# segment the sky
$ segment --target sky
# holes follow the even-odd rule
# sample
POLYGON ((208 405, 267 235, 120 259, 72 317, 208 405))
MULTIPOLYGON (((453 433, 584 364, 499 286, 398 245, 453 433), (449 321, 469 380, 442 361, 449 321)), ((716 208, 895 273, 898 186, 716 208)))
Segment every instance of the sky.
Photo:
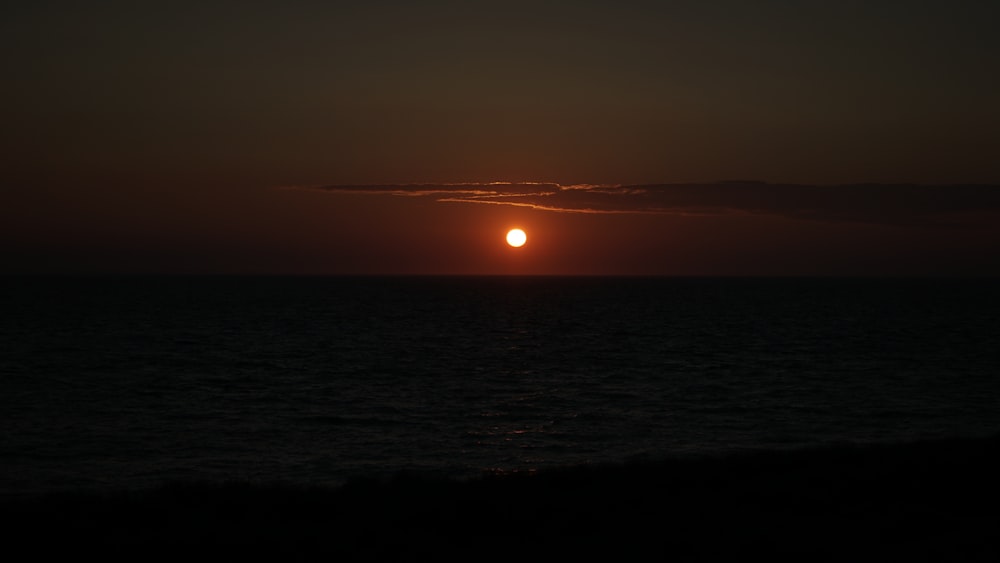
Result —
POLYGON ((0 213, 0 274, 181 274, 930 275, 1000 275, 1000 39, 994 28, 1000 4, 982 1, 704 1, 448 2, 128 2, 28 2, 0 7, 2 203, 0 213), (503 237, 514 226, 528 232, 528 244, 514 250, 503 237))

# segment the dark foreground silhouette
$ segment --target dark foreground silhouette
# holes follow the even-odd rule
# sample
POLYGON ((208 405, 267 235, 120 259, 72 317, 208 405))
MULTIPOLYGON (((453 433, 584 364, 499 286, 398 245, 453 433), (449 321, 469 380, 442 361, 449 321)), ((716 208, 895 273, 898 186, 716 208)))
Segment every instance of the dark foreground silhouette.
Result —
POLYGON ((5 548, 29 547, 32 560, 50 552, 131 560, 168 559, 369 560, 560 561, 593 556, 618 560, 707 561, 785 560, 790 561, 1000 561, 1000 438, 887 446, 762 453, 698 460, 674 460, 572 468, 458 481, 403 474, 387 480, 359 479, 335 489, 252 484, 172 484, 148 492, 105 495, 79 493, 8 497, 0 503, 5 548))

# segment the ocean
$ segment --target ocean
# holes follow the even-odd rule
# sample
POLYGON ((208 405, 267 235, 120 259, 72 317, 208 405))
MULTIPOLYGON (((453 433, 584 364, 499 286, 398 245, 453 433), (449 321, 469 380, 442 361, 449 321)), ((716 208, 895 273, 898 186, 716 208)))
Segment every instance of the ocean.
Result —
POLYGON ((339 485, 353 478, 415 472, 459 478, 583 465, 773 450, 995 435, 1000 429, 1000 281, 986 279, 512 277, 11 277, 1 279, 0 354, 0 493, 137 490, 179 481, 339 485))

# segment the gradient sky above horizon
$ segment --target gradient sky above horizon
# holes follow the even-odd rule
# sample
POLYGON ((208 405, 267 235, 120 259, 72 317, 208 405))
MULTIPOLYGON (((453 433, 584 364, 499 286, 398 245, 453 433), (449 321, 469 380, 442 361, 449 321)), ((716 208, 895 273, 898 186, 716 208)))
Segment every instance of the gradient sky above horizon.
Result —
POLYGON ((794 275, 1000 275, 1000 237, 996 189, 969 185, 1000 185, 1000 35, 993 30, 1000 8, 996 2, 741 2, 734 0, 687 2, 406 2, 389 0, 349 4, 324 2, 34 2, 0 8, 4 172, 0 227, 1 273, 535 274, 794 275), (494 205, 469 200, 458 187, 495 184, 494 205), (505 246, 502 235, 514 225, 528 230, 529 244, 516 251, 505 246), (549 186, 550 195, 509 192, 515 186, 549 186), (766 183, 718 184, 727 180, 754 180, 766 183))

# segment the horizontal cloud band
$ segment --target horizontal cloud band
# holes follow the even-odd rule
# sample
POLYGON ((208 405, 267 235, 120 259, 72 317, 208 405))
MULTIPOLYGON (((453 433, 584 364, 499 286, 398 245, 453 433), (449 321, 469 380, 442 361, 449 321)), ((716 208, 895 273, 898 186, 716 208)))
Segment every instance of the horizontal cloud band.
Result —
POLYGON ((691 184, 610 185, 561 185, 553 183, 485 183, 369 185, 332 185, 301 188, 336 193, 356 193, 435 198, 438 202, 449 202, 520 206, 549 211, 575 213, 616 213, 694 215, 722 215, 739 214, 779 216, 801 220, 954 226, 996 221, 1000 215, 1000 185, 930 185, 874 184, 828 185, 777 184, 744 181, 691 184))

